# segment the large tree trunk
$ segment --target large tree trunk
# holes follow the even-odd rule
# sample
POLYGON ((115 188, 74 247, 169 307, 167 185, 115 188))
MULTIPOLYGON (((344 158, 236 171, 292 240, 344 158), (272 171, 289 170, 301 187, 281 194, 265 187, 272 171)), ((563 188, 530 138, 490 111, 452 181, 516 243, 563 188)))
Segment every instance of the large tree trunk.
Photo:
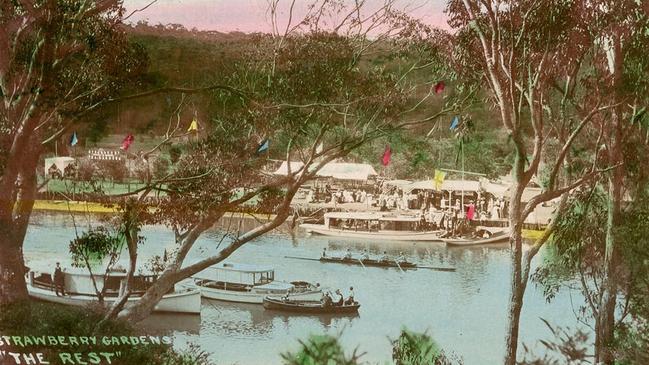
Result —
MULTIPOLYGON (((596 326, 595 363, 601 362, 608 365, 612 365, 614 361, 612 347, 614 338, 615 322, 615 310, 617 298, 617 287, 616 276, 618 239, 616 235, 616 230, 620 223, 624 170, 621 165, 614 168, 609 183, 607 201, 607 220, 603 274, 602 293, 597 315, 596 326)), ((622 160, 619 139, 616 138, 611 149, 611 160, 614 165, 618 165, 622 160)))
POLYGON ((0 225, 0 304, 7 304, 22 300, 28 299, 28 295, 25 278, 25 268, 22 247, 22 241, 17 241, 14 237, 14 230, 12 226, 3 222, 0 225))
POLYGON ((506 335, 506 342, 505 365, 516 365, 520 316, 523 305, 523 300, 527 281, 527 277, 524 277, 524 272, 522 264, 522 226, 521 205, 520 198, 525 185, 517 183, 512 186, 513 192, 510 201, 509 218, 510 232, 511 260, 512 264, 511 289, 508 313, 508 323, 506 335))

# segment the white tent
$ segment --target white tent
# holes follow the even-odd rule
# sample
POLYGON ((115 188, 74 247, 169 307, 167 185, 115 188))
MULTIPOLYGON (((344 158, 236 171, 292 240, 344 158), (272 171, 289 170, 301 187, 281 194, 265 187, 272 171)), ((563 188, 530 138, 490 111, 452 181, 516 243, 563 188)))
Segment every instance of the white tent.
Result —
MULTIPOLYGON (((352 180, 363 181, 368 180, 369 177, 378 175, 374 168, 370 164, 352 163, 341 163, 331 162, 327 164, 316 173, 316 176, 321 177, 331 177, 340 180, 352 180)), ((287 175, 288 171, 288 165, 285 160, 278 169, 273 173, 276 175, 287 175)), ((303 162, 290 162, 291 172, 295 172, 303 167, 303 162)))

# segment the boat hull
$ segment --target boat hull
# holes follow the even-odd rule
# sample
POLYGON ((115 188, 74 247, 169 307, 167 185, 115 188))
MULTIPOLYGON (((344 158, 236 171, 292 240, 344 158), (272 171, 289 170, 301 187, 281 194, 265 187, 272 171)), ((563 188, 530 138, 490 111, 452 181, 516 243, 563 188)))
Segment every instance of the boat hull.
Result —
POLYGON ((472 240, 468 239, 463 239, 445 238, 441 240, 446 243, 447 246, 473 246, 491 244, 505 243, 509 240, 509 236, 506 234, 499 234, 495 236, 488 238, 472 240))
POLYGON ((307 314, 356 314, 361 305, 357 303, 353 305, 335 306, 322 306, 319 301, 291 301, 285 302, 280 299, 266 297, 263 302, 264 308, 268 310, 282 311, 289 312, 307 314))
POLYGON ((417 265, 413 263, 407 262, 399 262, 398 264, 394 261, 365 260, 353 259, 338 258, 332 257, 321 257, 319 260, 326 263, 337 263, 342 264, 363 266, 374 267, 397 268, 406 269, 416 269, 417 265))
POLYGON ((440 235, 444 231, 427 231, 423 232, 407 231, 379 231, 375 232, 347 230, 327 228, 326 226, 317 224, 303 224, 299 226, 303 228, 309 233, 313 233, 328 236, 378 240, 401 241, 440 241, 440 235))
MULTIPOLYGON (((201 294, 204 298, 232 302, 258 304, 262 304, 264 300, 264 297, 270 295, 267 293, 261 293, 237 291, 225 290, 199 286, 201 294)), ((319 300, 322 295, 321 291, 310 291, 299 293, 289 293, 290 297, 299 300, 319 300)), ((283 295, 278 293, 273 295, 283 295)))
MULTIPOLYGON (((199 290, 194 289, 181 292, 164 295, 160 301, 154 308, 155 312, 199 314, 201 307, 201 296, 199 290)), ((76 295, 56 296, 54 291, 28 285, 28 292, 30 297, 36 299, 53 303, 75 306, 84 306, 98 302, 95 296, 81 295, 76 295)), ((110 305, 118 299, 114 297, 104 299, 106 305, 110 305)), ((132 297, 128 299, 127 304, 137 302, 140 298, 132 297)))

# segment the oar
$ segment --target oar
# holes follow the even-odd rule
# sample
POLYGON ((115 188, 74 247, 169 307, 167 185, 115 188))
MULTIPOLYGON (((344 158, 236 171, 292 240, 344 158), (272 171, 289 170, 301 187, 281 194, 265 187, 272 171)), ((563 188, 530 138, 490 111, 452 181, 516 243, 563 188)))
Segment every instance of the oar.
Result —
POLYGON ((403 269, 401 267, 398 261, 396 259, 395 262, 397 266, 403 274, 404 273, 405 273, 403 269))
POLYGON ((288 256, 284 256, 285 258, 296 259, 303 260, 316 261, 320 261, 320 259, 310 258, 302 257, 288 256))
POLYGON ((358 260, 363 268, 365 269, 366 268, 361 259, 358 259, 358 260))
POLYGON ((456 268, 450 267, 447 268, 443 267, 424 266, 417 266, 418 269, 426 269, 438 271, 452 272, 456 271, 456 268))

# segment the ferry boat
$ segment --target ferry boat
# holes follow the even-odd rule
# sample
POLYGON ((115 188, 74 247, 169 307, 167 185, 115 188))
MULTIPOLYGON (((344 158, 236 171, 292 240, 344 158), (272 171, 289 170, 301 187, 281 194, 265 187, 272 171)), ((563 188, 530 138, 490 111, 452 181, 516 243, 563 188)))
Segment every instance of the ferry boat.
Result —
POLYGON ((221 263, 210 267, 193 277, 195 285, 200 288, 201 295, 206 298, 234 302, 262 304, 266 296, 288 296, 292 299, 299 300, 320 300, 323 291, 319 287, 303 281, 285 282, 275 280, 273 268, 261 266, 232 263, 221 263))
POLYGON ((389 212, 330 212, 324 214, 324 224, 301 224, 300 227, 311 233, 329 236, 379 240, 410 241, 440 241, 440 236, 446 231, 440 230, 420 230, 422 220, 420 215, 402 215, 389 212))
MULTIPOLYGON (((84 306, 98 301, 92 278, 89 273, 82 269, 72 268, 67 268, 63 271, 65 295, 61 296, 56 295, 52 274, 31 270, 27 274, 27 288, 30 297, 40 300, 54 303, 77 306, 84 306)), ((201 300, 200 291, 195 288, 189 288, 179 284, 174 290, 164 295, 154 309, 155 312, 165 312, 199 314, 201 309, 201 300)), ((116 270, 108 273, 105 282, 103 275, 94 275, 97 286, 100 290, 105 286, 104 304, 110 305, 116 301, 125 286, 126 280, 126 270, 116 270)), ((146 289, 155 282, 157 275, 134 275, 133 280, 134 289, 126 304, 136 302, 145 293, 146 289)))

